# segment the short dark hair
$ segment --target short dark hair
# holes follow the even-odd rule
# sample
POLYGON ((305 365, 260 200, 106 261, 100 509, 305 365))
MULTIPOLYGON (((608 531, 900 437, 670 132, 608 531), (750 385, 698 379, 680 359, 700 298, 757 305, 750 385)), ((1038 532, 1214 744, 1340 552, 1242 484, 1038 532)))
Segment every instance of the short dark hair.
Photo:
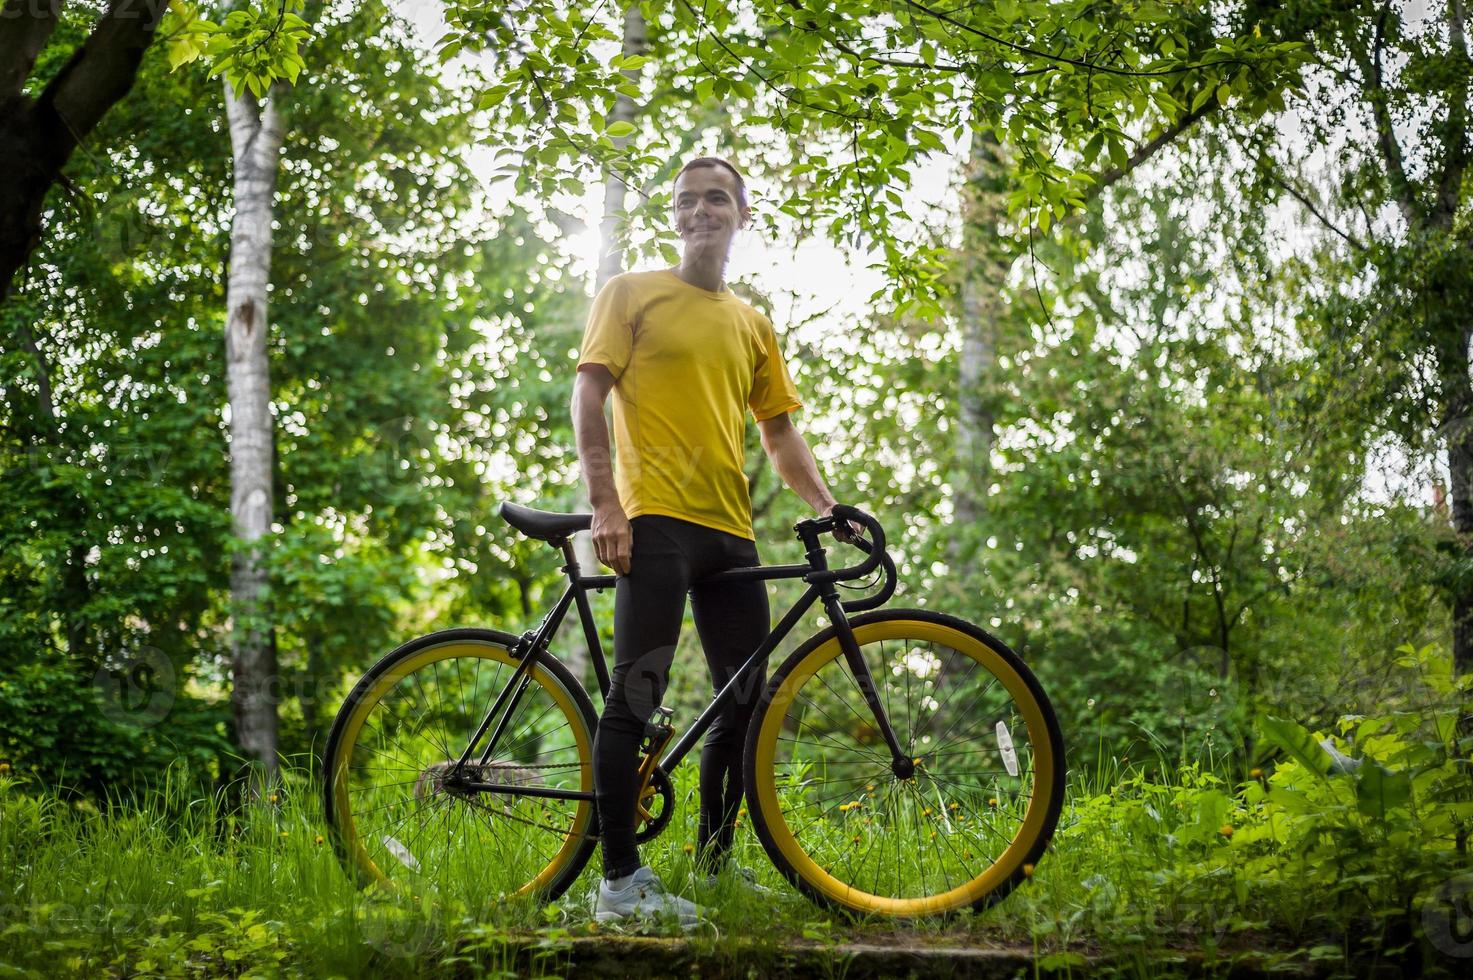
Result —
POLYGON ((676 175, 673 183, 678 180, 688 170, 705 167, 723 167, 732 174, 737 182, 739 207, 744 210, 749 207, 745 182, 743 177, 733 164, 723 158, 708 156, 694 158, 687 162, 676 175))

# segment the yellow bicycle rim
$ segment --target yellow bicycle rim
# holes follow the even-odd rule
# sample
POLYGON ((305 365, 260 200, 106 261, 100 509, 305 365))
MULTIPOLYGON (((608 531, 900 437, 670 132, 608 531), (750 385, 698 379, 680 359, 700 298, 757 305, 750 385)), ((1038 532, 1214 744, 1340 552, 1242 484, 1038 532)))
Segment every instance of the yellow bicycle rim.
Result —
MULTIPOLYGON (((459 657, 478 657, 514 667, 519 663, 504 648, 490 644, 461 640, 427 648, 397 664, 378 679, 370 691, 358 700, 344 730, 332 763, 333 796, 338 826, 345 852, 379 885, 392 889, 394 885, 368 853, 358 835, 346 782, 347 767, 362 726, 383 697, 408 675, 432 663, 459 657)), ((586 727, 584 716, 569 695, 551 674, 539 666, 532 670, 533 680, 547 692, 569 720, 582 764, 580 768, 580 791, 593 791, 591 736, 586 727)), ((515 892, 514 896, 533 894, 545 888, 574 855, 586 837, 591 817, 590 801, 580 801, 569 831, 561 848, 538 875, 515 892)))
POLYGON ((885 620, 854 627, 854 634, 860 646, 885 640, 930 640, 969 656, 987 670, 1007 689, 1024 720, 1033 750, 1034 777, 1026 815, 1010 844, 992 865, 977 877, 940 894, 909 898, 899 898, 868 893, 837 879, 812 859, 783 819, 775 775, 779 737, 790 704, 809 679, 826 664, 843 654, 836 636, 813 650, 786 678, 764 714, 756 745, 756 790, 770 837, 781 854, 804 881, 831 901, 857 911, 911 917, 955 911, 971 906, 1015 875, 1044 827, 1052 800, 1058 747, 1051 742, 1044 714, 1023 678, 999 655, 981 640, 945 625, 918 620, 885 620))

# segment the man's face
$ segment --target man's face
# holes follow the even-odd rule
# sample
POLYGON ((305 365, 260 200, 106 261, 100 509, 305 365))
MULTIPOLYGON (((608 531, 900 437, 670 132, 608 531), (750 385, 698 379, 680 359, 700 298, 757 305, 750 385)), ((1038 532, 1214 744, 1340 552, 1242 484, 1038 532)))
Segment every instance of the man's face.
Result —
POLYGON ((743 217, 738 202, 736 177, 722 166, 703 166, 688 170, 681 175, 674 188, 673 205, 676 229, 688 252, 714 252, 725 255, 743 217))

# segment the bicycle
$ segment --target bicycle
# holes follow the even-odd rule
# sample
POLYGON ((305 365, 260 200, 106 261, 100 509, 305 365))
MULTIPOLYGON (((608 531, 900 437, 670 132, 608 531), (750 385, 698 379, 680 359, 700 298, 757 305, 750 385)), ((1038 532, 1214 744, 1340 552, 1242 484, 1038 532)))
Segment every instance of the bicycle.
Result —
MULTIPOLYGON (((920 609, 875 610, 894 594, 897 577, 879 521, 854 507, 838 506, 827 517, 800 521, 793 529, 805 548, 805 563, 728 570, 713 579, 802 579, 808 587, 737 673, 677 741, 668 708, 656 712, 641 750, 638 840, 646 843, 665 829, 675 808, 670 775, 708 729, 727 698, 734 696, 815 603, 822 603, 829 625, 799 645, 769 679, 749 729, 743 764, 748 810, 762 847, 787 880, 818 904, 859 913, 912 917, 986 908, 1031 873, 1056 827, 1064 795, 1064 749, 1057 719, 1040 684, 1018 656, 982 629, 955 617, 920 609), (867 554, 860 564, 830 570, 821 536, 834 531, 847 520, 851 543, 867 554), (873 595, 843 601, 837 586, 871 576, 878 568, 885 584, 873 595)), ((614 586, 617 576, 581 574, 570 537, 591 524, 588 514, 559 514, 503 503, 500 515, 517 531, 562 550, 568 587, 537 627, 520 635, 473 627, 442 630, 407 642, 375 664, 354 687, 336 717, 324 753, 324 801, 337 857, 362 882, 554 901, 577 879, 598 841, 591 752, 597 717, 586 689, 548 649, 569 608, 576 607, 601 693, 607 697, 610 677, 587 594, 614 586)))

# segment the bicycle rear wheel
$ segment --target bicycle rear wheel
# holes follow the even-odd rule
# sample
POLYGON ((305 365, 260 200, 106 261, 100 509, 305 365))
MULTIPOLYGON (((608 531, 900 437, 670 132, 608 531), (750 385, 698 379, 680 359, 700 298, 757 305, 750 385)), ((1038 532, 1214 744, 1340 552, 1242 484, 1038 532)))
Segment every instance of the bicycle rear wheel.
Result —
POLYGON ((1062 807, 1064 780, 1063 744, 1056 717, 1038 681, 1016 655, 976 626, 956 618, 922 610, 886 610, 853 618, 850 623, 898 741, 915 761, 914 773, 901 779, 832 628, 803 643, 773 675, 749 731, 745 762, 748 800, 758 837, 779 871, 815 902, 856 912, 911 917, 982 908, 1006 895, 1031 869, 1048 844, 1062 807))
POLYGON ((593 802, 477 791, 460 785, 464 780, 500 785, 592 791, 592 743, 596 719, 587 695, 563 665, 550 656, 539 659, 491 758, 481 763, 479 745, 468 767, 457 767, 460 755, 520 663, 508 650, 517 638, 488 629, 453 629, 414 639, 385 657, 360 680, 339 711, 324 752, 326 815, 338 857, 359 882, 424 889, 474 903, 487 897, 533 895, 552 901, 572 884, 592 853, 593 802))

